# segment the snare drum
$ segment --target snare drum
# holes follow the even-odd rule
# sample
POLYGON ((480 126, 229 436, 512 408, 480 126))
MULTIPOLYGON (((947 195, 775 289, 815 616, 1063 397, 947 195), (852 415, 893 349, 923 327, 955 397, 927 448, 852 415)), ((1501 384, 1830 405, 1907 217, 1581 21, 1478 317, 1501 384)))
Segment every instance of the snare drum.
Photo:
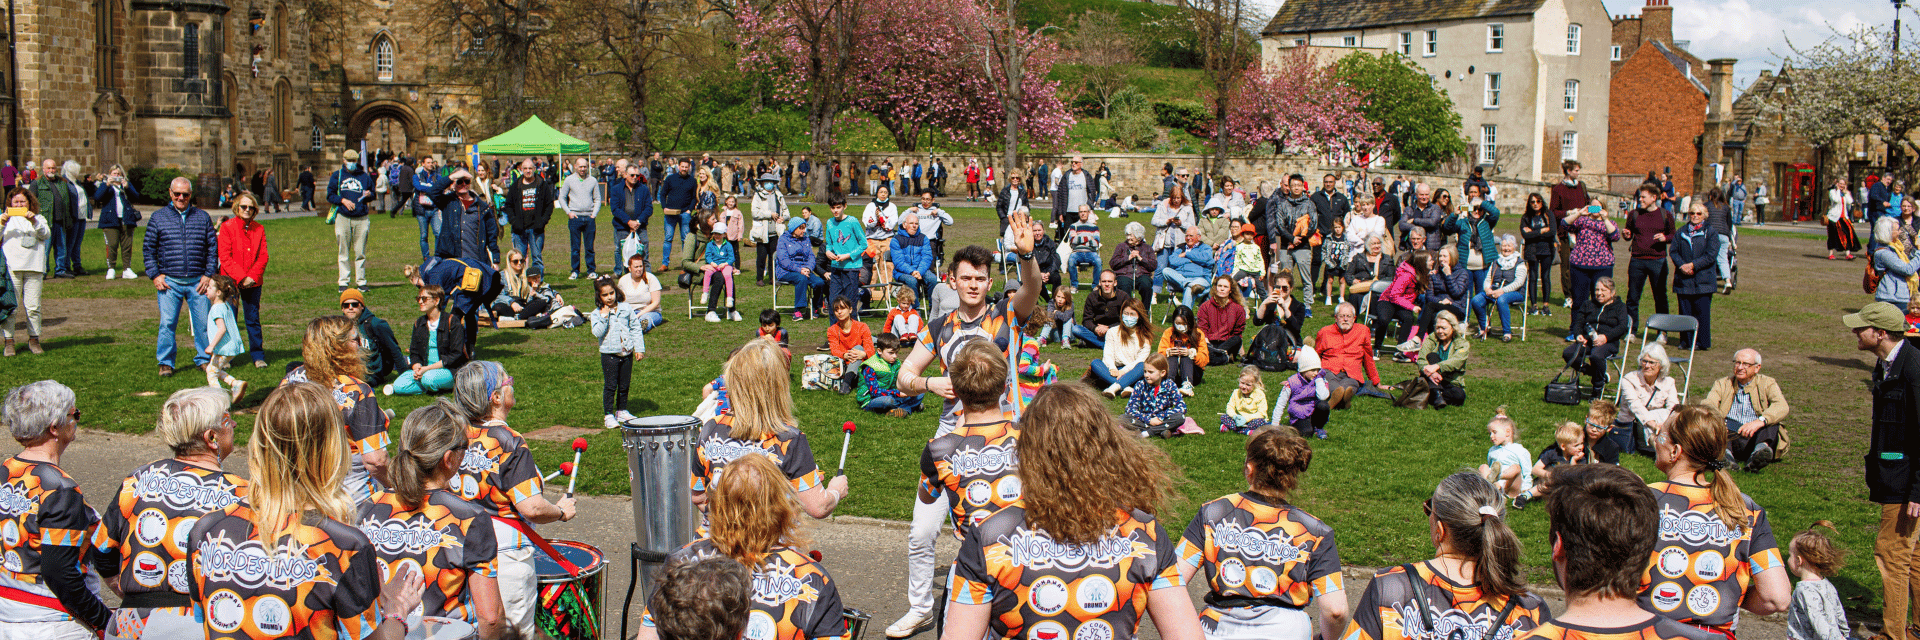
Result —
POLYGON ((570 576, 555 560, 543 553, 535 554, 534 562, 539 584, 535 623, 542 633, 556 640, 597 640, 600 635, 601 613, 603 598, 603 571, 607 563, 604 554, 598 549, 585 543, 562 540, 550 540, 554 549, 579 569, 579 576, 570 576))
POLYGON ((407 632, 406 640, 477 640, 478 636, 476 627, 461 620, 439 617, 424 616, 407 632))

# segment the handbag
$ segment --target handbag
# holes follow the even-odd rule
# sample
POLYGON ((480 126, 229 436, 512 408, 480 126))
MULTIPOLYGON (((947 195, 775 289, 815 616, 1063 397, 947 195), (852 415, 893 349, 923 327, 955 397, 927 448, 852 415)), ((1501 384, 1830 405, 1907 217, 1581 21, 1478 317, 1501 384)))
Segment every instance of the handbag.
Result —
POLYGON ((1578 371, 1573 371, 1571 379, 1566 382, 1561 382, 1561 376, 1572 369, 1572 363, 1584 355, 1586 351, 1584 347, 1577 352, 1575 357, 1568 360, 1567 365, 1550 380, 1546 385, 1543 398, 1546 403, 1565 405, 1575 405, 1579 404, 1581 397, 1579 381, 1580 375, 1578 371))
POLYGON ((1430 380, 1424 376, 1417 376, 1398 385, 1401 393, 1392 399, 1392 404, 1396 407, 1413 409, 1417 410, 1430 408, 1431 403, 1435 390, 1430 380))

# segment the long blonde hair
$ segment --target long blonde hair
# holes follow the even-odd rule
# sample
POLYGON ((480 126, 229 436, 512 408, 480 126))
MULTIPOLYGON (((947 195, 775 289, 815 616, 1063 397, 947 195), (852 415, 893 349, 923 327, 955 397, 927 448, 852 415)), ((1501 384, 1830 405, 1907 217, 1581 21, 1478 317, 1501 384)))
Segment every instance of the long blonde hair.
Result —
POLYGON ((353 321, 340 314, 315 318, 307 326, 301 350, 309 380, 326 385, 330 388, 336 385, 338 376, 345 375, 356 380, 365 380, 367 372, 356 329, 353 321))
POLYGON ((1745 497, 1722 462, 1727 446, 1728 436, 1722 420, 1714 415, 1712 410, 1700 404, 1686 404, 1675 410, 1666 426, 1671 443, 1681 447, 1680 455, 1689 459, 1699 475, 1704 476, 1714 503, 1714 512, 1726 527, 1737 532, 1745 532, 1748 528, 1749 513, 1745 497))
POLYGON ((788 364, 776 344, 771 341, 755 339, 749 342, 729 359, 724 369, 724 375, 729 394, 730 409, 733 419, 730 437, 741 440, 759 440, 772 434, 793 430, 797 424, 791 398, 788 364))
POLYGON ((799 506, 791 485, 785 476, 767 455, 749 454, 731 462, 715 481, 709 495, 709 519, 712 541, 721 552, 749 567, 757 567, 771 549, 777 546, 806 544, 799 531, 799 506))
POLYGON ((249 495, 253 523, 263 545, 271 549, 293 529, 298 514, 311 510, 338 522, 351 523, 355 508, 342 487, 348 472, 348 445, 331 388, 314 382, 293 383, 275 389, 260 406, 248 447, 249 495))
POLYGON ((398 453, 388 470, 390 485, 408 506, 418 509, 425 500, 425 485, 448 452, 467 445, 466 422, 461 411, 446 399, 437 399, 434 404, 416 409, 406 416, 398 443, 398 453))
POLYGON ((526 256, 519 249, 512 249, 507 252, 506 268, 500 270, 507 294, 517 298, 525 298, 531 295, 532 291, 525 274, 530 262, 526 260, 526 256), (522 260, 521 266, 517 269, 512 266, 512 262, 516 257, 522 260))
POLYGON ((1056 542, 1067 544, 1087 544, 1103 538, 1119 523, 1129 509, 1155 514, 1171 493, 1172 464, 1166 453, 1123 430, 1101 396, 1083 383, 1048 384, 1039 391, 1020 421, 1020 471, 1028 523, 1049 533, 1056 542))

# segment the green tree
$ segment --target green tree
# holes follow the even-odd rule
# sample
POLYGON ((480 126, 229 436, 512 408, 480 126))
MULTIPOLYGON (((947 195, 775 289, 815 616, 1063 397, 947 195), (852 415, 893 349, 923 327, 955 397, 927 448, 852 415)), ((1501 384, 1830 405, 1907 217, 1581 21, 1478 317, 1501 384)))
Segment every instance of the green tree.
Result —
POLYGON ((1360 109, 1366 117, 1382 126, 1392 146, 1395 168, 1418 171, 1429 171, 1448 161, 1464 155, 1470 147, 1469 142, 1460 134, 1461 118, 1445 90, 1436 86, 1428 74, 1409 59, 1394 53, 1371 54, 1355 53, 1338 60, 1334 66, 1335 75, 1348 86, 1358 89, 1366 96, 1360 109))

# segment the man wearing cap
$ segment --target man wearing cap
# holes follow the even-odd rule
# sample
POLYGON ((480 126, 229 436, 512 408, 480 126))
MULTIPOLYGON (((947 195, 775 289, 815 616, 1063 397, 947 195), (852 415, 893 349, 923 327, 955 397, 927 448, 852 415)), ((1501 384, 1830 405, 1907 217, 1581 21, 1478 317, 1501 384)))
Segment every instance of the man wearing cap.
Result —
MULTIPOLYGON (((1078 154, 1071 157, 1069 167, 1052 180, 1051 204, 1056 240, 1064 240, 1070 227, 1079 220, 1078 212, 1095 204, 1096 179, 1084 169, 1084 159, 1078 154)), ((1047 178, 1044 173, 1037 178, 1045 185, 1047 178)))
POLYGON ((1884 635, 1894 640, 1907 640, 1909 606, 1920 593, 1920 568, 1914 562, 1916 523, 1920 521, 1920 467, 1911 456, 1920 453, 1920 437, 1914 426, 1920 423, 1920 353, 1903 340, 1908 327, 1901 309, 1888 302, 1872 302, 1854 314, 1843 315, 1842 322, 1857 336, 1857 349, 1873 353, 1871 429, 1865 475, 1870 500, 1881 505, 1879 531, 1874 543, 1874 556, 1882 578, 1884 635))
POLYGON ((338 288, 343 293, 351 284, 363 290, 367 285, 365 268, 367 236, 370 230, 369 203, 374 197, 374 178, 360 165, 358 151, 351 149, 343 151, 343 165, 330 176, 325 197, 328 202, 336 207, 338 215, 333 221, 337 248, 338 288))
POLYGON ((340 293, 340 306, 343 314, 355 325, 367 371, 366 382, 375 387, 379 387, 392 380, 394 373, 408 367, 406 352, 399 347, 390 325, 365 306, 364 295, 357 289, 349 289, 340 293))

